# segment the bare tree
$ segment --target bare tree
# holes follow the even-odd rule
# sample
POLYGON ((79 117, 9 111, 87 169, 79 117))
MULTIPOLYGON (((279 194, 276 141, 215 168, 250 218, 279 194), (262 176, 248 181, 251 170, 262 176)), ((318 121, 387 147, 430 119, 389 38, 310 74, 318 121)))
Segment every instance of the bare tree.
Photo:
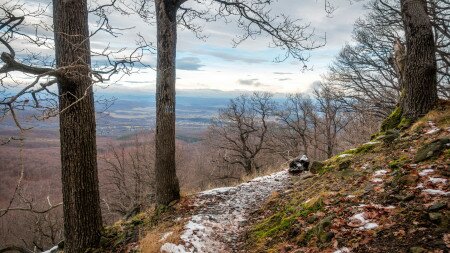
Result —
POLYGON ((209 138, 214 140, 214 146, 224 152, 222 158, 225 163, 232 165, 236 165, 242 168, 246 174, 259 173, 264 165, 258 161, 263 150, 268 149, 268 143, 269 129, 271 126, 270 118, 274 116, 274 109, 275 105, 272 99, 272 95, 268 93, 255 93, 251 96, 243 95, 231 100, 226 109, 220 110, 218 117, 213 119, 209 132, 209 138))
POLYGON ((273 146, 277 147, 278 152, 283 158, 287 160, 300 154, 304 154, 310 156, 312 152, 310 148, 311 138, 312 138, 311 119, 312 113, 315 109, 313 102, 307 95, 299 93, 295 94, 289 94, 284 102, 277 111, 276 114, 279 126, 274 133, 276 135, 272 138, 273 146))
POLYGON ((148 142, 148 136, 146 136, 145 141, 140 140, 141 136, 136 135, 131 143, 117 147, 110 145, 108 155, 105 154, 102 159, 106 162, 107 166, 105 167, 106 181, 104 188, 107 193, 103 201, 107 207, 106 210, 114 214, 118 214, 123 217, 135 210, 141 210, 151 204, 154 200, 154 175, 153 171, 154 165, 154 142, 148 142))
POLYGON ((317 106, 313 117, 319 117, 320 124, 319 129, 323 136, 322 142, 323 146, 319 146, 318 148, 325 153, 327 158, 332 157, 336 151, 339 134, 344 130, 346 126, 350 123, 351 119, 346 115, 347 111, 347 105, 342 100, 343 95, 338 93, 336 89, 331 84, 323 83, 320 86, 315 88, 313 92, 315 101, 317 101, 317 106))
MULTIPOLYGON (((156 135, 156 153, 157 203, 166 205, 172 201, 179 199, 179 183, 176 175, 175 152, 175 69, 177 34, 177 24, 192 31, 200 38, 201 27, 192 22, 197 19, 209 22, 223 19, 226 23, 230 19, 235 19, 239 28, 243 29, 243 34, 234 41, 236 45, 248 39, 252 39, 259 35, 267 34, 272 40, 271 45, 283 49, 285 53, 275 60, 282 61, 290 57, 297 59, 304 63, 308 59, 302 52, 321 46, 312 42, 313 33, 308 30, 308 25, 300 25, 298 21, 285 15, 273 15, 270 9, 272 2, 264 0, 204 0, 198 1, 176 0, 154 0, 157 31, 157 52, 158 56, 157 71, 157 90, 156 94, 157 112, 156 135)), ((148 2, 144 1, 141 10, 146 10, 148 2)))

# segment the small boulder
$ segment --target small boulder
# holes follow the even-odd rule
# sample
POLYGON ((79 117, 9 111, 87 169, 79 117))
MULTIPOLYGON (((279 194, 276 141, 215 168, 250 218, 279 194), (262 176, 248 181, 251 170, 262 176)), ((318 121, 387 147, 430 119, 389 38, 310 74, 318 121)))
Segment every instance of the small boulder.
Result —
POLYGON ((305 171, 308 171, 309 165, 309 160, 306 155, 302 155, 304 156, 299 156, 291 160, 289 164, 289 173, 294 174, 298 174, 305 171))
POLYGON ((435 212, 445 208, 447 205, 447 204, 443 202, 440 202, 436 203, 429 207, 428 210, 431 212, 435 212))
POLYGON ((450 143, 450 138, 442 138, 434 141, 421 147, 417 152, 415 158, 415 162, 420 162, 430 158, 436 156, 440 155, 445 148, 448 148, 447 144, 450 143))
POLYGON ((386 144, 391 144, 392 142, 400 137, 400 131, 392 129, 389 130, 385 132, 387 133, 381 138, 385 145, 386 144))
POLYGON ((351 166, 352 162, 351 160, 346 160, 341 162, 340 162, 338 166, 339 166, 338 169, 340 171, 345 170, 349 168, 351 166))

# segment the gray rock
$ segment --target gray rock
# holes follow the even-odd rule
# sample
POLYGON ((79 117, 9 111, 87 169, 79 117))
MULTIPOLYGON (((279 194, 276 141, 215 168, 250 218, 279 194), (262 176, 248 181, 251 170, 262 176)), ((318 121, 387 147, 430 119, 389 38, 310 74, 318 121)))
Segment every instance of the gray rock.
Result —
POLYGON ((443 202, 439 202, 435 204, 434 204, 428 208, 429 211, 434 212, 438 211, 445 208, 447 205, 447 204, 443 202))
POLYGON ((417 152, 415 158, 415 162, 420 162, 430 158, 436 156, 440 155, 444 149, 448 148, 446 144, 450 143, 450 138, 442 138, 434 141, 421 147, 417 152))

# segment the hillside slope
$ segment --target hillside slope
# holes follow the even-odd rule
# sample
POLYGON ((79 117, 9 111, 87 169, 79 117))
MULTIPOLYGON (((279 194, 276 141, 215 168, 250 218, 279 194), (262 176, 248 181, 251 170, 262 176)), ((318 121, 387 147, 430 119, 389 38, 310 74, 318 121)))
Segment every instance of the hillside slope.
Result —
POLYGON ((148 210, 125 221, 120 221, 105 230, 102 239, 102 247, 94 252, 141 252, 145 253, 168 252, 172 253, 195 252, 331 252, 335 253, 354 252, 448 252, 450 245, 450 234, 449 227, 450 213, 449 204, 450 190, 448 185, 450 173, 450 105, 446 104, 427 115, 407 129, 389 131, 377 134, 372 141, 338 155, 323 162, 314 162, 310 168, 312 173, 290 176, 284 171, 256 179, 234 187, 220 188, 184 197, 178 202, 165 209, 148 210))
POLYGON ((245 252, 333 252, 337 253, 350 252, 448 252, 450 248, 450 236, 449 225, 450 215, 449 204, 450 190, 448 185, 450 173, 450 107, 445 105, 430 113, 405 130, 393 130, 379 134, 377 138, 355 149, 349 150, 322 163, 315 162, 311 169, 316 175, 305 180, 293 177, 293 188, 271 198, 252 220, 253 224, 246 236, 245 252))

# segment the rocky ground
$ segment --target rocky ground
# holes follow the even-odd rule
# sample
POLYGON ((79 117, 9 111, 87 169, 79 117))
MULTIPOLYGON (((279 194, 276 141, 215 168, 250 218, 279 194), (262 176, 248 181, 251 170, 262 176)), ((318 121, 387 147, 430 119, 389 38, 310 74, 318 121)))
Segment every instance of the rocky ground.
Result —
POLYGON ((359 147, 345 152, 321 163, 313 163, 312 170, 317 174, 312 178, 304 180, 293 179, 293 190, 270 199, 257 215, 253 215, 252 226, 247 233, 245 251, 250 252, 302 252, 307 253, 382 252, 441 253, 450 251, 450 189, 448 184, 450 175, 450 111, 448 107, 431 113, 407 129, 394 129, 374 136, 374 140, 359 147))

